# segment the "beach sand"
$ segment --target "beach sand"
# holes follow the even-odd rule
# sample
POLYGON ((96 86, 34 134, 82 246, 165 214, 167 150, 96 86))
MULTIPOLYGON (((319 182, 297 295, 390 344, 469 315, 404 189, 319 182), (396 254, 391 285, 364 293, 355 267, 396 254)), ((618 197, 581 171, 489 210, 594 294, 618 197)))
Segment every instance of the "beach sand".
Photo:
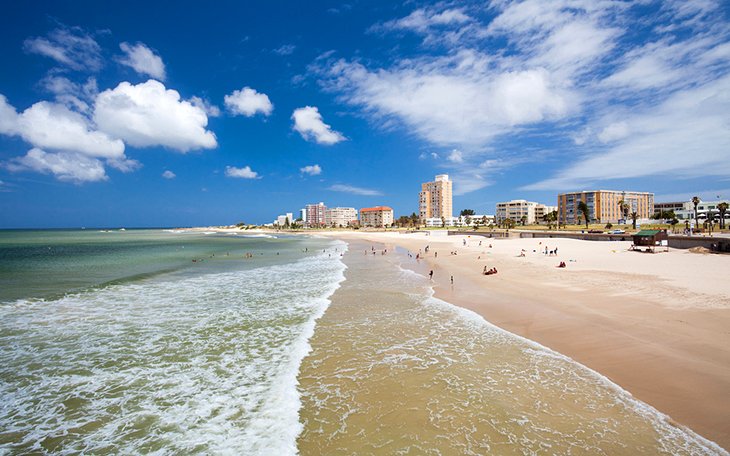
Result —
POLYGON ((495 325, 549 347, 603 374, 641 400, 725 448, 730 448, 730 290, 727 286, 730 256, 696 254, 682 249, 653 254, 628 251, 631 242, 602 242, 565 239, 492 239, 480 237, 365 232, 317 232, 342 239, 360 239, 406 249, 415 255, 421 249, 423 261, 413 260, 413 267, 421 271, 433 268, 436 296, 454 304, 473 310, 495 325), (487 276, 481 274, 484 266, 498 268, 499 274, 487 276), (551 250, 558 248, 558 255, 544 255, 545 245, 551 250), (568 266, 563 269, 555 267, 562 261, 568 266), (426 245, 430 246, 429 253, 422 253, 426 245))

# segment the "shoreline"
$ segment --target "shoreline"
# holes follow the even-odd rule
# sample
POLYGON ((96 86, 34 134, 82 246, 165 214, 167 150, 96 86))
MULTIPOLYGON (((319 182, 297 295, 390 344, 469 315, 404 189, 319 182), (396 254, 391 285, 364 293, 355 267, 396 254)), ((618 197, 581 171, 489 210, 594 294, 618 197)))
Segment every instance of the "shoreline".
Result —
POLYGON ((461 236, 427 236, 419 234, 334 232, 325 235, 345 240, 358 239, 405 249, 415 254, 429 244, 429 253, 422 252, 423 262, 413 264, 422 272, 425 265, 434 272, 435 297, 475 312, 496 326, 550 348, 592 369, 671 418, 724 448, 730 447, 730 336, 730 292, 723 289, 723 266, 727 270, 727 258, 677 251, 649 256, 627 251, 630 242, 600 242, 548 239, 495 239, 461 236), (560 255, 546 256, 537 250, 545 240, 559 249, 560 255), (499 273, 490 277, 481 275, 482 266, 497 266, 499 273), (683 262, 700 269, 688 274, 683 262), (569 266, 564 269, 554 268, 562 260, 569 266), (698 281, 697 275, 704 275, 706 280, 698 281), (518 256, 523 248, 526 257, 518 256), (652 269, 646 266, 661 262, 652 269))

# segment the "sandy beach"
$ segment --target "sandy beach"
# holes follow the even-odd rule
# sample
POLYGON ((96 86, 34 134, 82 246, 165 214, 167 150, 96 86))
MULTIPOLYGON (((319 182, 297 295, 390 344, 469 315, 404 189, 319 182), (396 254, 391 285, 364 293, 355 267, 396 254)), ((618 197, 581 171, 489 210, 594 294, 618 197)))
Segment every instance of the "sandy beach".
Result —
POLYGON ((436 297, 475 311, 491 323, 564 354, 604 375, 638 398, 670 416, 675 422, 686 426, 726 448, 730 448, 730 311, 730 291, 725 284, 730 262, 729 256, 699 254, 681 250, 651 254, 629 251, 630 242, 596 242, 567 239, 492 239, 480 237, 364 232, 316 233, 345 239, 359 239, 405 249, 413 254, 413 267, 421 271, 433 269, 436 297), (498 274, 487 276, 481 274, 485 266, 498 268, 498 274), (545 255, 545 247, 559 253, 545 255), (414 260, 419 251, 422 261, 414 260), (567 267, 557 268, 564 261, 567 267))

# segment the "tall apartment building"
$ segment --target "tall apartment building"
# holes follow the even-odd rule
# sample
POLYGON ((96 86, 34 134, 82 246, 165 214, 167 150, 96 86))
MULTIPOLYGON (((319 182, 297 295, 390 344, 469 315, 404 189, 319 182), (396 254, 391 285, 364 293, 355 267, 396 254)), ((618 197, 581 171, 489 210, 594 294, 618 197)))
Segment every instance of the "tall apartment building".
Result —
POLYGON ((521 223, 524 217, 525 224, 532 224, 543 221, 544 215, 558 209, 554 206, 549 206, 535 202, 523 200, 513 200, 506 202, 501 202, 496 205, 495 221, 499 223, 509 218, 517 223, 521 223))
POLYGON ((307 227, 322 227, 326 226, 326 207, 323 202, 316 204, 309 204, 305 206, 306 218, 306 222, 305 223, 307 227))
POLYGON ((444 218, 451 219, 452 215, 452 181, 450 181, 447 174, 435 175, 435 180, 432 182, 423 183, 421 192, 419 194, 419 216, 422 221, 431 218, 444 218))
POLYGON ((394 220, 393 209, 386 206, 378 206, 370 208, 362 208, 360 211, 360 225, 364 227, 383 227, 392 225, 394 220))
POLYGON ((625 219, 618 203, 622 201, 628 205, 628 213, 636 212, 639 219, 649 219, 654 213, 654 194, 645 192, 598 190, 594 191, 586 191, 558 194, 558 219, 560 223, 571 224, 581 224, 584 220, 582 215, 578 210, 578 205, 581 201, 585 202, 589 210, 589 220, 601 223, 616 223, 625 219))
POLYGON ((326 209, 325 214, 326 226, 342 227, 346 227, 357 221, 358 213, 356 209, 351 207, 337 207, 326 209))

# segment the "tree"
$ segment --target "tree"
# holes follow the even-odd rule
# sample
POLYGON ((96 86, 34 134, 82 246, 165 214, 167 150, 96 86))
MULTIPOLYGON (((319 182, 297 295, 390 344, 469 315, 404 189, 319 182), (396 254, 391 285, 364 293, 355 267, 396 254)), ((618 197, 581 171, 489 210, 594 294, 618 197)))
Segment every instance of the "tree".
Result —
MULTIPOLYGON (((413 212, 410 217, 410 222, 413 227, 418 227, 419 225, 419 216, 414 212, 413 212)), ((425 220, 422 221, 425 223, 425 220)))
POLYGON ((605 225, 605 229, 611 229, 613 226, 610 222, 605 225))
POLYGON ((285 219, 284 227, 285 229, 289 229, 291 225, 291 223, 289 218, 288 215, 285 219))
POLYGON ((446 227, 446 221, 445 217, 442 216, 441 219, 442 227, 446 227))
POLYGON ((524 226, 526 225, 527 217, 525 215, 523 215, 520 220, 520 221, 523 227, 524 226))
POLYGON ((545 221, 547 225, 549 230, 554 226, 557 219, 558 214, 557 211, 551 211, 543 216, 543 220, 545 221))
POLYGON ((717 205, 717 208, 719 212, 720 220, 719 219, 720 225, 720 229, 725 229, 725 215, 727 211, 729 206, 727 202, 722 202, 717 205))
POLYGON ((488 224, 488 220, 486 216, 487 215, 484 215, 481 220, 481 224, 484 226, 486 226, 488 224))
POLYGON ((679 223, 679 220, 675 217, 669 222, 672 227, 672 231, 675 232, 676 232, 675 226, 679 223))
POLYGON ((695 224, 695 226, 699 227, 698 218, 698 206, 701 201, 699 197, 698 196, 694 196, 691 200, 694 206, 695 224))
POLYGON ((464 221, 467 226, 471 225, 472 221, 470 215, 474 215, 472 214, 466 214, 464 221))
POLYGON ((714 214, 712 211, 708 211, 707 214, 707 218, 705 223, 706 223, 710 234, 712 233, 714 222, 714 214))
POLYGON ((635 212, 631 212, 630 217, 631 215, 632 223, 632 228, 635 229, 636 229, 636 222, 638 218, 638 213, 634 211, 635 212))
POLYGON ((460 216, 470 216, 475 215, 475 211, 471 209, 465 209, 460 212, 460 216))
POLYGON ((578 204, 577 208, 579 213, 582 213, 583 217, 585 220, 586 230, 588 227, 590 214, 589 213, 589 209, 587 205, 584 201, 580 201, 578 204))

